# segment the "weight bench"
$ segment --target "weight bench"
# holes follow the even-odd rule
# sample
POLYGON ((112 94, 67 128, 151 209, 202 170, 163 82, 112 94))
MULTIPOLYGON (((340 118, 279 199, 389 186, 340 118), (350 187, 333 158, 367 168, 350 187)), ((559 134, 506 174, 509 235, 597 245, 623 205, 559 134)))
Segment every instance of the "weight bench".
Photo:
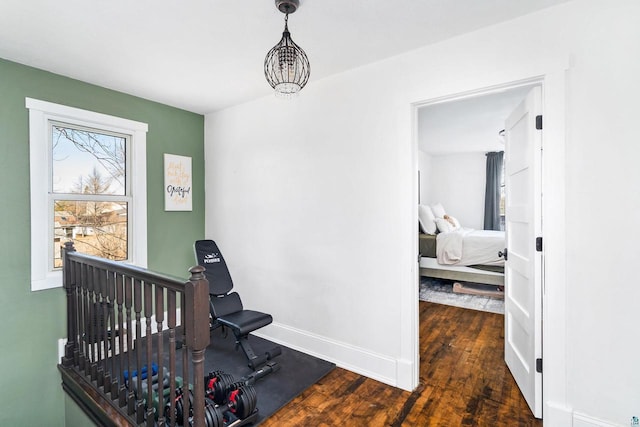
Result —
POLYGON ((210 304, 210 312, 212 320, 211 328, 226 327, 233 331, 236 341, 236 348, 241 347, 248 361, 248 366, 255 371, 263 365, 268 364, 271 372, 277 370, 276 364, 269 361, 280 354, 282 349, 278 346, 259 356, 255 354, 248 340, 250 333, 273 322, 272 315, 256 311, 244 309, 239 294, 235 292, 230 292, 233 288, 233 283, 225 261, 216 243, 212 240, 197 240, 194 245, 195 254, 197 263, 205 268, 205 276, 209 282, 210 304))

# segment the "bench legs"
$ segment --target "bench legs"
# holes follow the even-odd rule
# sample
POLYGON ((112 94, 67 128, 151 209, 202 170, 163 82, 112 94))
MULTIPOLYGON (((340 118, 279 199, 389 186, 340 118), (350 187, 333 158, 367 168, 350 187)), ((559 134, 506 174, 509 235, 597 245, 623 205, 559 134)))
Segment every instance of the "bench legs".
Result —
POLYGON ((238 337, 236 334, 236 347, 240 346, 245 354, 249 363, 248 365, 251 369, 256 370, 267 362, 271 360, 275 357, 281 354, 281 348, 277 346, 268 351, 261 355, 256 355, 248 341, 248 336, 246 335, 238 337))

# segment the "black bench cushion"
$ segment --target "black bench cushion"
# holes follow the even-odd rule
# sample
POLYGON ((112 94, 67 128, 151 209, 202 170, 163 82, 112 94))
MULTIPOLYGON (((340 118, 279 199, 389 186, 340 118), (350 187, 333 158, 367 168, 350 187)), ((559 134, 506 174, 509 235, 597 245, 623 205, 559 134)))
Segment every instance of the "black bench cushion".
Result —
POLYGON ((231 291, 233 287, 233 283, 226 263, 216 243, 211 240, 197 240, 194 246, 197 263, 206 268, 205 275, 209 282, 210 290, 210 294, 217 295, 224 295, 231 291))
POLYGON ((264 313, 251 310, 244 310, 228 314, 222 317, 218 317, 217 321, 222 324, 231 328, 236 335, 242 336, 269 324, 272 323, 272 316, 264 313))
POLYGON ((235 292, 230 293, 230 294, 222 296, 216 296, 210 293, 211 313, 214 318, 224 317, 223 316, 243 310, 243 306, 239 295, 235 292))

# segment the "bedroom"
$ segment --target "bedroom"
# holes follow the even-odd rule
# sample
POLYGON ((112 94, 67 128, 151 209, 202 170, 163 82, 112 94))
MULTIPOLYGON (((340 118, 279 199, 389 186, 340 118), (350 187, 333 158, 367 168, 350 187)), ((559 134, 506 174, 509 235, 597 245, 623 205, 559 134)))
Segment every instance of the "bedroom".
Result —
MULTIPOLYGON (((422 287, 435 290, 444 289, 460 293, 485 293, 501 298, 504 282, 503 257, 498 255, 504 249, 504 169, 497 165, 499 172, 495 176, 493 194, 500 194, 495 201, 500 215, 493 220, 485 217, 485 195, 487 191, 487 169, 488 153, 500 153, 505 151, 504 131, 505 120, 531 89, 530 83, 500 90, 422 106, 418 110, 418 164, 420 181, 419 190, 420 242, 422 287), (492 266, 479 268, 467 267, 472 256, 470 244, 465 252, 461 233, 442 234, 438 239, 440 249, 436 255, 436 234, 443 227, 433 227, 432 211, 441 219, 445 213, 454 219, 454 228, 477 230, 471 234, 463 233, 469 239, 477 233, 480 240, 479 252, 474 257, 474 263, 487 264, 492 266), (461 237, 458 242, 451 237, 461 237), (449 250, 444 251, 447 241, 449 250), (452 243, 461 244, 460 249, 452 243), (502 230, 497 232, 481 230, 502 230)), ((484 307, 486 297, 476 298, 476 304, 465 295, 464 302, 471 307, 484 307)), ((491 303, 492 310, 503 313, 501 305, 491 303)))

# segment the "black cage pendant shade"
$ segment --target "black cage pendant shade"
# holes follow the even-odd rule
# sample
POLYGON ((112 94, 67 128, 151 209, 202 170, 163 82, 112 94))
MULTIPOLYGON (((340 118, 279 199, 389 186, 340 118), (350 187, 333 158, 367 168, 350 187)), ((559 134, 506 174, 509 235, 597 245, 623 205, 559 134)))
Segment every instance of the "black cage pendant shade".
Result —
POLYGON ((298 93, 307 83, 310 75, 310 64, 306 54, 298 45, 293 42, 288 27, 288 15, 296 11, 299 4, 299 0, 276 0, 275 2, 278 9, 285 14, 285 27, 281 40, 267 53, 264 64, 264 70, 265 76, 268 82, 274 89, 277 96, 287 98, 291 97, 298 93))

